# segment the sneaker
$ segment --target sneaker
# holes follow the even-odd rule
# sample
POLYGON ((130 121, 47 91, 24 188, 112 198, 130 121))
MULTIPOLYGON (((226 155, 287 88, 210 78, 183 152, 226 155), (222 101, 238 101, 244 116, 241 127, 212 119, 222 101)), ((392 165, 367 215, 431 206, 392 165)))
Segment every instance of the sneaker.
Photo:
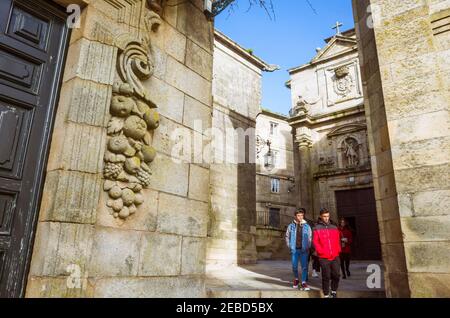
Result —
POLYGON ((316 270, 313 270, 312 275, 313 278, 318 278, 319 276, 316 270))
POLYGON ((299 287, 299 280, 298 279, 294 279, 293 288, 296 289, 299 287))
POLYGON ((306 291, 310 291, 310 289, 306 282, 303 282, 301 286, 301 290, 306 291))
POLYGON ((336 291, 332 291, 330 297, 333 298, 337 298, 337 292, 336 291))
POLYGON ((328 294, 329 295, 324 295, 324 298, 332 298, 332 296, 328 294))

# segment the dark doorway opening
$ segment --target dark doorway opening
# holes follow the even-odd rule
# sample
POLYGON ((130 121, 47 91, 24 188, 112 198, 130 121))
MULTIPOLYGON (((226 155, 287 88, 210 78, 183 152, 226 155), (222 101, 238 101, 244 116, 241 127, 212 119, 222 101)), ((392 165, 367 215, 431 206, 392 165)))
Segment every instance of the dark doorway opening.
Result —
POLYGON ((373 188, 340 191, 335 191, 338 216, 346 219, 353 232, 354 237, 352 247, 352 258, 356 260, 381 260, 381 247, 379 233, 379 229, 376 211, 376 206, 374 192, 373 188))

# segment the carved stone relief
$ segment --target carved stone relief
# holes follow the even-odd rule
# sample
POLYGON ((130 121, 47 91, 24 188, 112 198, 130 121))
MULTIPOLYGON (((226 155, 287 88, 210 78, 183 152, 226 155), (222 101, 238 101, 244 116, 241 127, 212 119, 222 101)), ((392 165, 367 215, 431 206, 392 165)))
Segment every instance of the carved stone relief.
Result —
POLYGON ((349 95, 352 91, 355 85, 354 79, 353 78, 350 73, 349 68, 348 66, 344 66, 337 68, 335 71, 335 76, 333 80, 334 90, 336 94, 342 97, 345 97, 349 95))
MULTIPOLYGON (((151 177, 150 163, 155 159, 156 151, 151 145, 153 132, 159 125, 159 115, 157 111, 157 106, 151 99, 150 92, 146 90, 142 83, 153 75, 154 63, 149 34, 142 39, 135 38, 129 34, 124 34, 118 37, 115 44, 118 48, 117 69, 121 82, 116 82, 113 86, 113 92, 110 107, 111 118, 107 128, 107 147, 104 157, 104 167, 103 174, 105 179, 104 190, 108 192, 109 198, 107 205, 111 210, 111 214, 116 218, 124 219, 137 212, 138 207, 145 201, 141 191, 150 185, 151 177)), ((145 13, 147 31, 146 34, 156 31, 161 21, 158 14, 152 11, 145 13)))
POLYGON ((342 145, 342 149, 345 166, 345 167, 349 168, 350 167, 354 167, 358 166, 360 162, 359 151, 359 145, 357 140, 353 138, 350 137, 343 140, 342 145))

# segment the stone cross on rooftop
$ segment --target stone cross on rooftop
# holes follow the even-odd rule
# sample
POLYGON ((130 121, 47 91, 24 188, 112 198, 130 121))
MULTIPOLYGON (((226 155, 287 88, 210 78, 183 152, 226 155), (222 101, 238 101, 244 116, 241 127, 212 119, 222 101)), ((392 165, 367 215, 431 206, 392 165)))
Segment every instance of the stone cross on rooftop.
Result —
POLYGON ((335 27, 334 25, 333 29, 336 29, 336 35, 340 35, 341 34, 340 29, 341 26, 343 26, 343 24, 337 21, 335 27))

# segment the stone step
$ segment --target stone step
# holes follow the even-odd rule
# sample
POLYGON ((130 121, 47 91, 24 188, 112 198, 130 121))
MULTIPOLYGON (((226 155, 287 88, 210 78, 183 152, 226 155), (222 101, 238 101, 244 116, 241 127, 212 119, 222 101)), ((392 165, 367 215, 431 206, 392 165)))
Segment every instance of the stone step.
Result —
MULTIPOLYGON (((210 298, 323 298, 321 291, 315 290, 308 291, 290 290, 249 290, 227 289, 207 289, 207 296, 210 298)), ((338 291, 338 298, 385 298, 385 291, 344 291, 338 291)))

